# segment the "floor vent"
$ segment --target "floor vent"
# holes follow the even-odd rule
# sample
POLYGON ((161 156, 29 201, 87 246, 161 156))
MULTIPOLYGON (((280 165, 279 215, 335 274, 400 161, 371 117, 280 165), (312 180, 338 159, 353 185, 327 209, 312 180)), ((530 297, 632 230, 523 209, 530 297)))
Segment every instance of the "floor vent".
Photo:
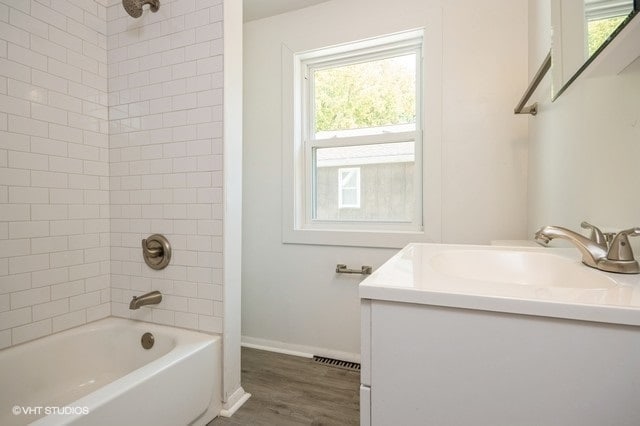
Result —
POLYGON ((313 355, 313 358, 315 362, 326 365, 344 369, 355 371, 360 371, 361 365, 358 363, 341 360, 330 358, 318 356, 313 355))

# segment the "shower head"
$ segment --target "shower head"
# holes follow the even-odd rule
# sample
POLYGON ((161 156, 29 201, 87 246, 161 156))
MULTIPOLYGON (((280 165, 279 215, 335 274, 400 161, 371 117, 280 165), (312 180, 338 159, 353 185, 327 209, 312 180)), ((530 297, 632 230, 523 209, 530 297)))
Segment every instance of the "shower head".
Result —
POLYGON ((159 0, 122 0, 123 7, 130 16, 134 18, 137 18, 141 16, 143 11, 143 6, 149 3, 151 12, 156 12, 159 8, 159 0))

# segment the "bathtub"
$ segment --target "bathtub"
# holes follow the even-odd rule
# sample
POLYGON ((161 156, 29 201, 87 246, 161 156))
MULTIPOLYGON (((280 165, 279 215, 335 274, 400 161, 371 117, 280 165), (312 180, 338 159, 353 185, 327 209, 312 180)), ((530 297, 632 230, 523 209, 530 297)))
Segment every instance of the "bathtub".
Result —
POLYGON ((219 414, 221 407, 221 342, 219 337, 196 332, 119 318, 108 318, 0 351, 0 425, 81 425, 102 426, 134 424, 139 425, 203 425, 219 414), (148 331, 153 334, 155 342, 152 348, 144 349, 141 344, 141 336, 148 331))

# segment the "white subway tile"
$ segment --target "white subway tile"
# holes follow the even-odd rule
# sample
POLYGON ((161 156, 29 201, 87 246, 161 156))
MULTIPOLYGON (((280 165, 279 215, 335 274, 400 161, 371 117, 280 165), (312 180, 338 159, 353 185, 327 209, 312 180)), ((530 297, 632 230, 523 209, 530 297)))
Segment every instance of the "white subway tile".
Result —
POLYGON ((49 7, 42 5, 37 2, 31 2, 31 16, 56 27, 61 30, 66 30, 66 22, 67 18, 62 14, 57 12, 49 7))
POLYGON ((72 250, 68 251, 54 252, 49 254, 50 260, 50 266, 53 268, 60 268, 73 265, 78 265, 84 263, 84 254, 83 250, 72 250))
POLYGON ((67 147, 68 144, 66 142, 45 138, 35 137, 31 137, 31 152, 36 153, 57 156, 67 156, 68 152, 67 147))
POLYGON ((86 309, 86 318, 87 322, 89 322, 108 317, 111 314, 110 303, 104 303, 97 306, 90 307, 86 309))
POLYGON ((7 52, 7 57, 11 60, 32 68, 36 68, 43 71, 47 71, 47 57, 30 49, 26 49, 22 47, 9 42, 7 52))
POLYGON ((25 324, 31 322, 31 307, 19 309, 3 312, 0 313, 0 329, 7 329, 25 324))
POLYGON ((215 89, 211 90, 201 91, 197 94, 197 103, 198 107, 218 105, 222 105, 223 100, 223 96, 222 89, 215 89))
MULTIPOLYGON (((30 217, 30 206, 26 204, 0 204, 0 218, 4 221, 11 221, 28 220, 30 217)), ((22 187, 10 187, 9 190, 18 189, 29 189, 22 187)))
POLYGON ((40 288, 31 289, 13 293, 12 292, 10 296, 11 300, 11 309, 17 309, 22 308, 27 306, 31 306, 50 301, 50 287, 42 287, 40 288))
POLYGON ((197 60, 197 73, 202 74, 213 73, 222 71, 223 67, 222 55, 215 55, 217 56, 209 57, 197 60))
POLYGON ((9 18, 9 8, 8 6, 4 4, 0 4, 0 21, 7 22, 8 22, 9 18))
POLYGON ((49 105, 54 107, 73 112, 80 113, 82 110, 82 103, 80 99, 60 93, 51 91, 49 97, 49 105))
MULTIPOLYGON (((75 173, 83 173, 83 162, 80 160, 71 158, 63 157, 55 157, 51 156, 53 157, 49 157, 49 169, 54 172, 75 173)), ((82 202, 82 200, 78 201, 73 202, 82 202)))
MULTIPOLYGON (((10 293, 29 289, 31 286, 31 278, 29 273, 24 273, 22 274, 14 274, 10 275, 4 274, 5 276, 0 277, 0 294, 6 294, 10 293)), ((2 260, 8 264, 7 258, 2 260)))
POLYGON ((8 154, 8 163, 10 168, 20 169, 43 170, 48 170, 49 157, 45 155, 25 152, 9 151, 8 154))
MULTIPOLYGON (((23 203, 28 204, 45 203, 49 203, 49 196, 48 189, 44 188, 36 188, 14 187, 9 187, 9 203, 23 203)), ((28 219, 28 214, 27 217, 23 216, 22 219, 28 219)))
MULTIPOLYGON (((94 45, 98 45, 98 33, 85 25, 80 23, 82 19, 77 22, 73 20, 67 20, 67 31, 78 38, 94 45)), ((82 52, 81 48, 78 52, 82 52)))
MULTIPOLYGON (((48 90, 13 79, 8 79, 8 94, 11 96, 39 103, 48 103, 48 90)), ((29 112, 18 115, 29 116, 29 112)), ((14 98, 12 102, 17 102, 14 98)))
POLYGON ((77 265, 69 267, 69 275, 71 280, 75 280, 79 279, 88 278, 94 276, 100 275, 100 266, 98 262, 86 264, 77 265))
POLYGON ((31 220, 59 220, 68 218, 68 210, 66 205, 52 204, 33 204, 31 207, 31 220))
POLYGON ((37 187, 60 188, 66 188, 68 185, 68 175, 65 173, 60 173, 40 171, 31 171, 31 185, 37 187))
POLYGON ((84 280, 78 280, 76 281, 66 282, 62 282, 51 286, 51 299, 54 300, 76 296, 83 294, 85 289, 84 286, 84 280))
POLYGON ((19 28, 4 22, 0 21, 0 39, 6 40, 6 41, 20 45, 24 47, 29 47, 29 33, 19 28))
POLYGON ((71 235, 80 234, 84 232, 84 224, 77 220, 55 220, 50 222, 50 236, 67 235, 71 235))
POLYGON ((67 111, 60 109, 40 104, 34 103, 31 107, 31 114, 32 118, 39 120, 51 122, 63 125, 66 125, 68 121, 67 116, 67 111))
POLYGON ((80 311, 71 312, 52 318, 52 330, 54 333, 65 330, 70 328, 79 326, 87 322, 86 317, 86 310, 78 310, 80 311))
POLYGON ((82 74, 81 69, 71 65, 64 63, 52 58, 48 58, 48 71, 49 73, 62 78, 73 81, 78 83, 82 81, 82 74))
POLYGON ((3 294, 5 295, 0 295, 0 312, 5 312, 10 310, 10 296, 7 294, 3 294))
POLYGON ((34 85, 57 91, 63 92, 67 92, 68 84, 67 80, 63 78, 50 74, 50 73, 37 70, 33 70, 29 73, 32 76, 31 81, 34 85))
POLYGON ((16 221, 9 223, 9 236, 11 239, 22 238, 41 237, 49 235, 49 221, 16 221))
POLYGON ((65 31, 52 27, 49 27, 49 40, 52 42, 60 45, 77 52, 82 52, 82 39, 70 34, 65 31))
POLYGON ((169 310, 160 309, 154 308, 152 311, 152 316, 153 322, 166 325, 173 326, 174 324, 174 312, 169 310))
MULTIPOLYGON (((7 55, 6 54, 0 56, 4 56, 4 58, 0 57, 0 70, 2 70, 2 74, 3 76, 26 82, 31 82, 31 68, 21 64, 5 59, 7 55)), ((39 72, 40 71, 34 70, 33 73, 39 72)), ((0 34, 0 40, 2 37, 0 34)), ((6 43, 4 46, 6 47, 6 43)))
POLYGON ((198 315, 198 329, 203 331, 215 333, 223 333, 223 325, 222 318, 218 317, 209 316, 203 315, 198 315))
POLYGON ((65 47, 50 41, 48 39, 39 37, 31 33, 31 49, 36 52, 43 55, 61 60, 66 63, 67 57, 67 50, 65 47))
POLYGON ((63 299, 57 300, 54 301, 36 305, 33 306, 33 321, 38 321, 44 319, 49 318, 67 313, 69 310, 69 302, 67 298, 63 299))
MULTIPOLYGON (((59 237, 49 237, 31 238, 31 254, 51 253, 52 252, 67 250, 68 248, 68 242, 67 237, 57 236, 59 237)), ((66 274, 65 277, 66 280, 66 274)))
POLYGON ((38 338, 46 335, 51 334, 52 330, 51 323, 51 319, 47 319, 18 327, 12 329, 12 342, 14 345, 38 338))
POLYGON ((0 257, 3 258, 14 256, 19 256, 26 255, 30 254, 30 240, 26 239, 17 239, 15 240, 4 240, 0 246, 0 257))
POLYGON ((212 40, 217 39, 222 37, 222 22, 217 22, 202 26, 196 29, 196 42, 199 43, 212 40))
POLYGON ((198 318, 197 314, 195 314, 184 312, 175 312, 175 326, 178 327, 197 329, 198 327, 198 318))
POLYGON ((13 115, 8 115, 8 130, 12 132, 35 136, 44 137, 48 137, 48 126, 47 122, 17 116, 13 115))

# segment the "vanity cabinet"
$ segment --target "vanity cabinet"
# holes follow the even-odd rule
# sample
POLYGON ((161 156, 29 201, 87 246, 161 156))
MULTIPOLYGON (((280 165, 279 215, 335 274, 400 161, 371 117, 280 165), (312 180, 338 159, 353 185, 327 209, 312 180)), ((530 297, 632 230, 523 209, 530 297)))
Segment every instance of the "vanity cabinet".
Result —
POLYGON ((362 354, 363 372, 361 397, 362 425, 428 425, 519 426, 532 425, 585 426, 620 425, 636 426, 640 424, 640 331, 639 327, 619 326, 596 323, 374 300, 362 300, 363 334, 371 337, 362 354))
MULTIPOLYGON (((361 284, 361 424, 379 426, 399 425, 442 426, 535 426, 635 426, 640 425, 640 329, 640 311, 635 307, 638 288, 616 293, 620 299, 616 303, 631 306, 610 308, 627 311, 625 317, 611 317, 593 307, 598 305, 590 299, 589 304, 529 300, 473 294, 452 287, 452 294, 432 290, 424 280, 435 279, 424 267, 429 263, 424 251, 420 251, 420 259, 404 264, 402 253, 361 284)), ((604 304, 611 290, 589 289, 599 292, 595 298, 604 304)))

